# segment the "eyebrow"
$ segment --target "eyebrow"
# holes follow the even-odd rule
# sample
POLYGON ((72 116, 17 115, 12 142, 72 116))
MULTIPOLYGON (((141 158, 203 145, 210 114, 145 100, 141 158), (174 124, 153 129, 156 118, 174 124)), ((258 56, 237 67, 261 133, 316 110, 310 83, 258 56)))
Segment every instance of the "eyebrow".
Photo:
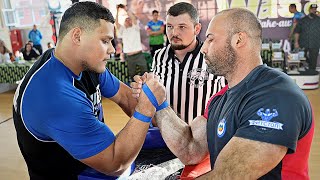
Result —
POLYGON ((110 40, 114 39, 114 37, 107 35, 102 37, 105 38, 106 38, 110 40))
MULTIPOLYGON (((188 25, 185 23, 182 23, 178 24, 178 26, 181 25, 188 25)), ((167 23, 167 25, 171 25, 173 24, 167 23)))
POLYGON ((206 35, 206 38, 209 38, 209 36, 214 36, 214 34, 210 33, 206 35))

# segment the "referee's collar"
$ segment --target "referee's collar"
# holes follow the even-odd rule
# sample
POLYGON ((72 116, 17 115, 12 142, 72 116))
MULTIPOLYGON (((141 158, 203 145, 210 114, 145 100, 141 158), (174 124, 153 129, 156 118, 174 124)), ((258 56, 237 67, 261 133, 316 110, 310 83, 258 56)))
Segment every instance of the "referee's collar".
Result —
MULTIPOLYGON (((191 51, 186 54, 186 56, 189 56, 189 54, 193 54, 191 55, 196 56, 199 52, 203 43, 204 42, 200 41, 198 37, 196 37, 197 44, 195 48, 193 48, 195 49, 191 51)), ((175 55, 174 51, 171 47, 171 44, 170 47, 168 54, 169 54, 169 57, 175 57, 175 55)))

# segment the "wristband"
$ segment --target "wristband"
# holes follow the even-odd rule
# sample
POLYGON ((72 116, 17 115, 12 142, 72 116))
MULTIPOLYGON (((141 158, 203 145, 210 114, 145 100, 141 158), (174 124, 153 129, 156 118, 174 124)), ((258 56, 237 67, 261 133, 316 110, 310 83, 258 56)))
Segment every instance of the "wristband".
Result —
POLYGON ((160 105, 159 106, 156 98, 152 92, 147 85, 148 84, 144 84, 142 87, 142 89, 148 98, 149 100, 153 105, 156 109, 156 111, 162 110, 163 109, 169 106, 168 102, 166 101, 165 101, 160 105))
POLYGON ((157 100, 156 98, 152 92, 147 85, 148 84, 144 84, 142 87, 142 89, 150 101, 157 110, 158 104, 157 100))
POLYGON ((143 122, 150 123, 152 119, 152 117, 146 116, 136 111, 135 111, 133 115, 133 117, 143 122))
POLYGON ((156 111, 159 111, 169 106, 168 102, 166 101, 164 101, 161 105, 156 108, 156 111))

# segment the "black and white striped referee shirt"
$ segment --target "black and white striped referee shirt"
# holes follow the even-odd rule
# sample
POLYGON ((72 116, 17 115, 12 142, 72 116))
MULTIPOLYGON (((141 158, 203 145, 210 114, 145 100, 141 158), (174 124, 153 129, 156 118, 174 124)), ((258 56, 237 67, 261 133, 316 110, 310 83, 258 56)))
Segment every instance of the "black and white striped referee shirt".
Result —
POLYGON ((207 72, 207 67, 203 55, 200 50, 203 43, 198 40, 196 48, 192 52, 188 52, 181 63, 175 55, 170 44, 155 53, 153 60, 152 70, 154 74, 158 75, 166 87, 167 99, 173 109, 181 119, 186 121, 189 124, 195 117, 203 115, 206 104, 210 97, 222 89, 226 84, 225 78, 221 76, 216 76, 207 72))

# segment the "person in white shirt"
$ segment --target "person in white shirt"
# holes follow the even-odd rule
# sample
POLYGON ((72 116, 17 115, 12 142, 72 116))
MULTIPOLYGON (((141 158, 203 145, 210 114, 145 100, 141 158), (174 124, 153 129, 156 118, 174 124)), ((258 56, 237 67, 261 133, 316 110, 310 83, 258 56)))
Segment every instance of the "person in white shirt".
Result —
POLYGON ((136 66, 140 66, 140 75, 145 74, 143 73, 148 72, 148 68, 146 60, 144 55, 142 51, 141 39, 140 34, 140 29, 137 23, 137 20, 135 16, 132 12, 127 10, 127 7, 121 4, 117 6, 116 25, 116 27, 122 40, 123 44, 123 52, 125 55, 125 60, 127 61, 128 65, 128 70, 129 76, 133 81, 133 77, 137 74, 136 70, 136 66), (119 22, 119 10, 120 8, 124 9, 127 13, 128 16, 125 19, 124 26, 120 25, 119 22))

